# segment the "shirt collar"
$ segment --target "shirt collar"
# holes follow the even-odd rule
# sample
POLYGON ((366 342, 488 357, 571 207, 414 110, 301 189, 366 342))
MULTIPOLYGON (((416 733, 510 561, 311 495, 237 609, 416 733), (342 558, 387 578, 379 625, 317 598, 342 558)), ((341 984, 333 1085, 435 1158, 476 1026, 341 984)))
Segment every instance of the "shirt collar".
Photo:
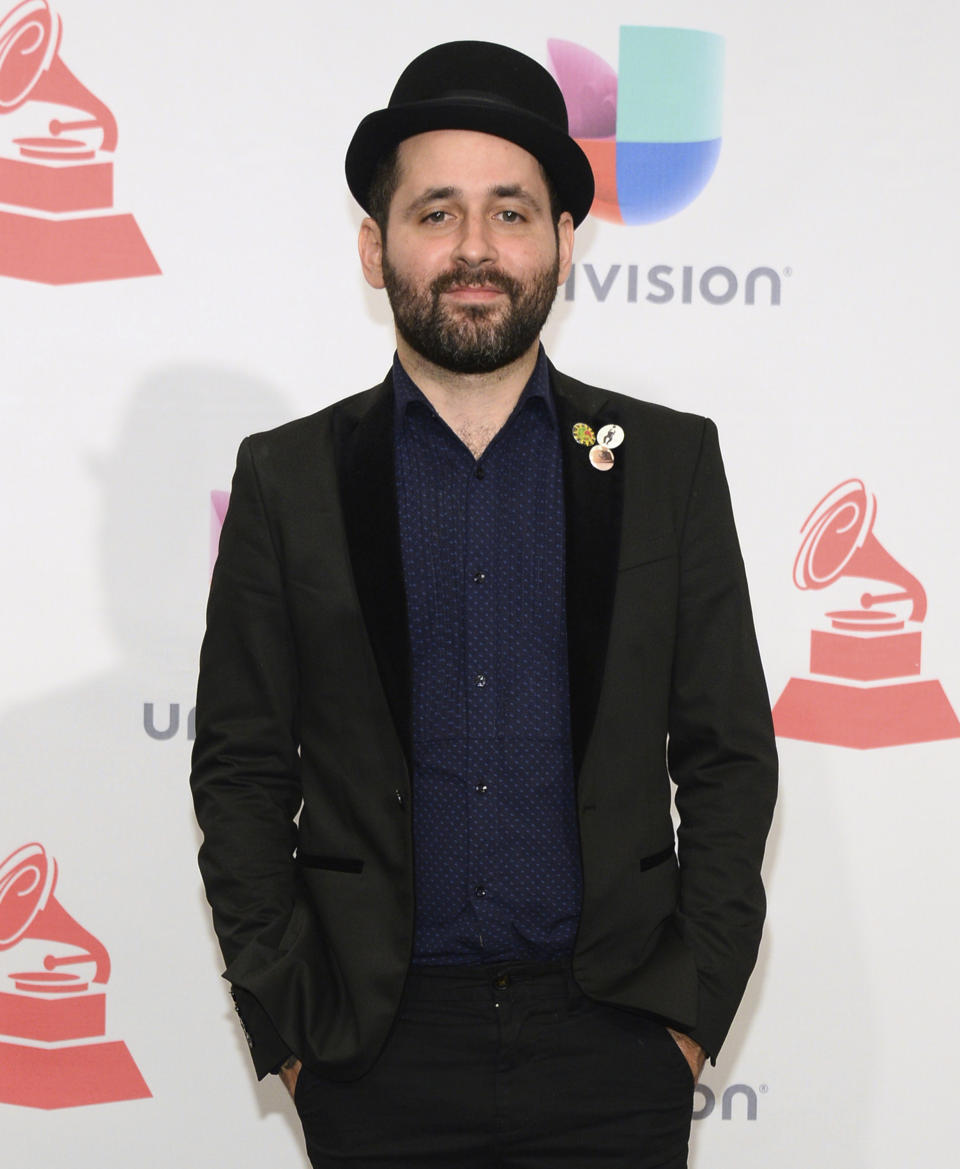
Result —
MULTIPOLYGON (((558 424, 555 405, 550 384, 549 365, 544 349, 541 343, 534 369, 524 388, 510 417, 514 417, 530 400, 538 398, 544 402, 547 416, 555 429, 558 424)), ((395 422, 398 432, 408 409, 415 402, 424 405, 432 413, 436 415, 435 409, 401 364, 399 355, 395 352, 392 373, 395 407, 395 422)))

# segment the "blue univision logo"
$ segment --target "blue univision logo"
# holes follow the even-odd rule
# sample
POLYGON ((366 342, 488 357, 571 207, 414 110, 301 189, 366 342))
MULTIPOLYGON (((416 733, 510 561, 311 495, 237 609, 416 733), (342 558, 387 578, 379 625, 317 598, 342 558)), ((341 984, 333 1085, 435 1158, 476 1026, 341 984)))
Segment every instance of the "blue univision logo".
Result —
POLYGON ((693 201, 705 187, 715 168, 720 153, 724 44, 720 35, 697 30, 623 25, 620 30, 618 74, 603 59, 578 44, 555 40, 548 41, 550 61, 567 104, 571 131, 591 161, 596 182, 596 197, 590 213, 611 222, 631 225, 655 222, 673 215, 693 201))

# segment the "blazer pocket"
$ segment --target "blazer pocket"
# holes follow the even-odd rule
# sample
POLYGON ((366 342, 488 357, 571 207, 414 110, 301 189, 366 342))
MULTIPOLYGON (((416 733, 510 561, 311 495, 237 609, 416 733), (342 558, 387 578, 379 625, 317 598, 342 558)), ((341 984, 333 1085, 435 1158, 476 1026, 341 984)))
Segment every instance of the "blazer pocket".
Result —
POLYGON ((675 848, 673 842, 669 846, 655 853, 641 859, 639 865, 641 873, 656 867, 675 857, 675 848))
POLYGON ((365 862, 361 859, 319 854, 304 853, 298 852, 295 857, 295 863, 303 867, 338 872, 360 874, 363 870, 365 862))
POLYGON ((677 547, 675 535, 671 532, 656 536, 632 540, 625 538, 621 549, 619 569, 620 572, 649 563, 677 556, 677 547))

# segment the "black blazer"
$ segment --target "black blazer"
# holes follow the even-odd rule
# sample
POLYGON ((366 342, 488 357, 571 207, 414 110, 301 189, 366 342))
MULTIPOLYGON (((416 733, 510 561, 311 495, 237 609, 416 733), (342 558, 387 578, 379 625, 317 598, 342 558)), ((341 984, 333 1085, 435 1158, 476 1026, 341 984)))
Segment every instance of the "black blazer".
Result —
MULTIPOLYGON (((200 667, 192 788, 204 839, 199 862, 235 997, 261 1077, 290 1052, 334 1078, 357 1077, 373 1063, 392 1025, 409 963, 414 911, 411 828, 409 651, 394 484, 392 385, 384 384, 242 444, 211 589, 200 667)), ((579 383, 551 369, 564 457, 570 692, 584 891, 572 971, 590 997, 654 1014, 688 1032, 715 1057, 732 1020, 756 957, 765 905, 759 870, 776 791, 776 754, 770 713, 715 427, 710 422, 579 383), (619 423, 626 434, 611 471, 597 472, 570 433, 575 422, 619 423), (675 853, 670 778, 681 823, 675 853)))

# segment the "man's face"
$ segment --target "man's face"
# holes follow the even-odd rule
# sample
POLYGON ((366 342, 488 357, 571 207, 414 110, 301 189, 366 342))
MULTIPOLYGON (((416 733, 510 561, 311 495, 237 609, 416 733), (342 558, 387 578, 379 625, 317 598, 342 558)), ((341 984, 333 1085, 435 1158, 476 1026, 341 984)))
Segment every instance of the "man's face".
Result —
POLYGON ((411 348, 436 366, 463 374, 487 373, 511 363, 536 344, 559 287, 569 273, 574 229, 566 212, 555 226, 550 209, 549 194, 536 158, 505 139, 470 131, 437 131, 421 134, 400 144, 399 183, 391 202, 385 244, 372 220, 365 221, 368 256, 361 231, 361 252, 368 281, 387 290, 398 333, 411 348))

